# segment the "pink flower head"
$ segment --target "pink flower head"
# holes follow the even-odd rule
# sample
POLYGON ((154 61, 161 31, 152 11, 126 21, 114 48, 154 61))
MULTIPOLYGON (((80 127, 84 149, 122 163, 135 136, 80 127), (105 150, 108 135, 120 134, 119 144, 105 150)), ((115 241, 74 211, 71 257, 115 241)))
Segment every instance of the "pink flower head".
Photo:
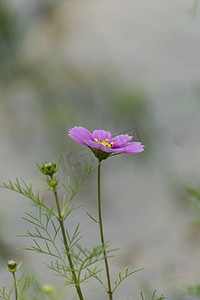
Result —
POLYGON ((105 159, 112 155, 121 153, 132 154, 138 153, 144 151, 144 146, 139 142, 130 142, 133 137, 126 134, 125 135, 121 134, 113 138, 110 132, 102 130, 94 130, 92 134, 85 128, 80 126, 78 127, 76 126, 69 130, 69 136, 78 143, 82 145, 88 146, 93 152, 96 157, 100 160, 105 159))

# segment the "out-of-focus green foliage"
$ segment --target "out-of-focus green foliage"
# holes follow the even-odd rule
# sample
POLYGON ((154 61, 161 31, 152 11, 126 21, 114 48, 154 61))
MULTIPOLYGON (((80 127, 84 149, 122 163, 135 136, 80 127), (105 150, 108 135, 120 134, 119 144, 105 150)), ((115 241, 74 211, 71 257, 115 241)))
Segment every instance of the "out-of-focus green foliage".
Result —
POLYGON ((198 9, 200 2, 199 4, 199 0, 195 0, 194 4, 190 11, 191 15, 193 18, 197 17, 198 9))
POLYGON ((138 87, 122 87, 120 90, 118 87, 114 93, 115 94, 113 98, 115 102, 116 105, 115 110, 116 108, 116 113, 119 114, 120 113, 123 118, 130 118, 133 123, 133 120, 137 121, 138 117, 139 119, 142 113, 146 113, 147 96, 145 92, 145 91, 138 87))
POLYGON ((199 189, 194 187, 195 188, 187 188, 186 190, 189 195, 189 199, 184 199, 187 204, 193 209, 195 214, 195 218, 192 222, 198 225, 200 225, 200 191, 199 189))
POLYGON ((22 39, 23 34, 22 25, 19 20, 19 17, 15 11, 9 5, 6 1, 1 1, 0 4, 0 61, 1 69, 0 67, 1 84, 4 84, 10 80, 16 75, 15 73, 16 61, 18 52, 22 39))
MULTIPOLYGON (((184 202, 190 206, 194 212, 195 213, 195 217, 192 221, 192 223, 195 223, 196 225, 200 225, 200 191, 198 187, 190 187, 186 189, 186 190, 189 195, 189 198, 184 199, 184 202)), ((200 285, 195 285, 197 286, 188 286, 184 294, 200 298, 200 285)))
MULTIPOLYGON (((0 46, 1 54, 2 54, 4 49, 4 54, 6 54, 6 51, 11 51, 15 50, 16 45, 19 44, 19 37, 20 37, 19 33, 18 18, 5 1, 1 1, 0 4, 0 46)), ((7 55, 9 54, 8 52, 7 55)))
POLYGON ((186 294, 189 295, 200 298, 200 285, 195 285, 197 286, 188 286, 187 291, 186 289, 186 294))

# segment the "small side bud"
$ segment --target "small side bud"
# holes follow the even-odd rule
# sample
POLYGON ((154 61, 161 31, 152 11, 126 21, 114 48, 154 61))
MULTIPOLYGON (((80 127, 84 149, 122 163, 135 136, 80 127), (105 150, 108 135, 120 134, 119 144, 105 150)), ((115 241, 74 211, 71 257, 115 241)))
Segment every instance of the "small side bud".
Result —
POLYGON ((55 176, 54 178, 49 178, 51 179, 47 178, 47 182, 49 186, 52 190, 55 190, 58 184, 58 180, 55 176))
POLYGON ((8 261, 8 270, 11 272, 15 272, 17 269, 17 262, 13 260, 9 260, 11 261, 8 261))
POLYGON ((49 294, 53 292, 54 290, 54 286, 50 284, 46 284, 42 286, 41 289, 42 289, 44 293, 49 294))

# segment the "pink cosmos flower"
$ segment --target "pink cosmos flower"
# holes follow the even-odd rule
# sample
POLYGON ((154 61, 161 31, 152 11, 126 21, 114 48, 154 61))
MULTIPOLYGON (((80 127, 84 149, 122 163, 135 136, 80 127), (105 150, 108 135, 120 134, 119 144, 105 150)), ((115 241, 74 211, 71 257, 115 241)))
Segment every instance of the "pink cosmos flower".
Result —
POLYGON ((130 142, 133 137, 126 134, 125 135, 121 134, 113 138, 110 132, 102 130, 94 130, 93 133, 89 132, 86 128, 80 126, 78 127, 76 126, 69 130, 69 135, 73 140, 82 145, 88 146, 93 152, 98 159, 105 159, 110 156, 115 154, 124 153, 129 154, 133 154, 141 152, 144 150, 144 145, 141 144, 141 142, 130 142))

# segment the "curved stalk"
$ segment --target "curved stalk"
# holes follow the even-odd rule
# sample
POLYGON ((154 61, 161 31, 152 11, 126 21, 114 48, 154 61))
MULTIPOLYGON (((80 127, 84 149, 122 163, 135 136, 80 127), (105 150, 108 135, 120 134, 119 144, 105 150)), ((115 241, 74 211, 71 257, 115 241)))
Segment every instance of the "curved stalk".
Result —
POLYGON ((113 298, 113 292, 111 288, 111 282, 110 278, 109 267, 108 263, 107 254, 105 248, 105 244, 103 230, 102 216, 101 209, 101 204, 100 183, 100 176, 101 162, 99 159, 98 172, 98 209, 99 221, 99 225, 101 241, 102 245, 104 249, 103 251, 105 266, 107 279, 108 287, 107 292, 109 296, 109 300, 112 300, 113 298))
POLYGON ((64 228, 64 224, 62 216, 59 202, 57 192, 58 191, 54 190, 54 194, 56 202, 58 213, 58 221, 59 221, 62 233, 64 244, 67 255, 73 278, 75 287, 80 300, 84 300, 80 286, 78 281, 77 278, 74 267, 73 262, 71 257, 69 248, 66 233, 64 228))

